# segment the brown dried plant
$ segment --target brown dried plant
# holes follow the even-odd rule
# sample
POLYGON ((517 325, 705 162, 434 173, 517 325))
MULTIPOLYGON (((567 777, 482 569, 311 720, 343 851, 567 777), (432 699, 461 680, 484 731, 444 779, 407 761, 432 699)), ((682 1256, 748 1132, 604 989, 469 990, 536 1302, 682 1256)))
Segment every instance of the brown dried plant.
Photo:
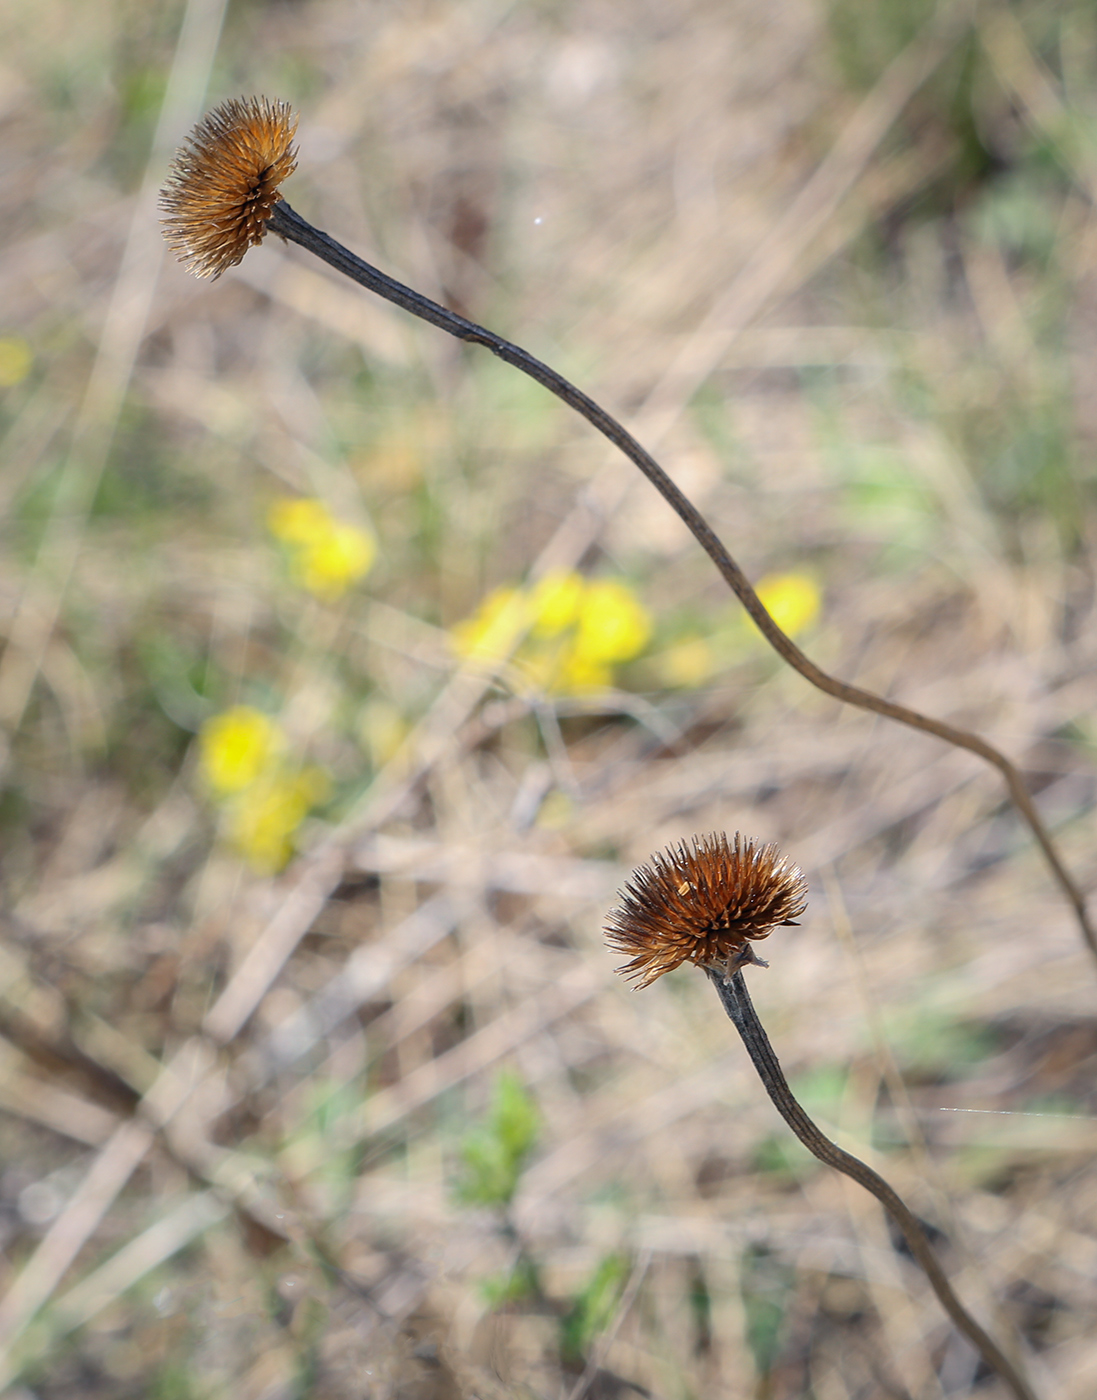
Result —
POLYGON ((778 925, 793 925, 806 906, 806 884, 800 869, 784 859, 773 845, 758 845, 736 833, 730 842, 725 833, 714 833, 653 856, 650 863, 639 867, 620 896, 621 905, 610 914, 606 939, 613 950, 633 957, 620 971, 642 988, 684 963, 719 968, 729 975, 746 962, 760 963, 750 943, 766 938, 778 925))
MULTIPOLYGON (((479 344, 536 381, 581 415, 633 462, 686 524, 775 651, 812 685, 838 700, 881 715, 974 753, 1001 772, 1015 805, 1031 829, 1056 880, 1074 910, 1084 940, 1097 960, 1097 938, 1080 889, 1069 874, 1015 764, 982 738, 830 676, 803 654, 770 616, 747 577, 697 509, 647 451, 595 401, 527 351, 386 275, 301 218, 283 199, 278 186, 295 169, 295 118, 285 103, 243 98, 226 102, 205 118, 176 158, 162 201, 166 236, 177 256, 199 276, 217 278, 271 231, 311 252, 363 287, 467 343, 479 344)), ((703 967, 735 1024, 773 1102, 798 1137, 816 1157, 857 1181, 885 1205, 949 1315, 1019 1400, 1033 1400, 1033 1392, 1020 1371, 958 1301, 915 1215, 877 1173, 825 1137, 795 1100, 748 996, 742 968, 759 961, 752 946, 779 926, 793 923, 806 906, 804 876, 772 847, 715 834, 660 854, 635 872, 606 928, 611 947, 632 957, 621 970, 642 988, 687 962, 703 967)))
POLYGON ((699 838, 657 855, 634 872, 606 924, 607 943, 614 950, 634 953, 632 961, 619 970, 643 987, 686 961, 702 965, 739 1033, 770 1098, 798 1139, 816 1158, 858 1182, 882 1204, 896 1224, 950 1319, 1019 1400, 1034 1400, 1034 1393, 1022 1372, 959 1301, 936 1256, 921 1223, 893 1188, 874 1170, 825 1136, 795 1098, 750 998, 741 968, 748 962, 758 963, 747 940, 765 937, 779 924, 788 924, 806 908, 806 886, 802 873, 771 845, 758 847, 736 834, 731 843, 723 834, 699 838))
POLYGON ((228 100, 205 117, 175 157, 161 200, 166 238, 176 255, 199 277, 218 278, 225 270, 241 262, 249 248, 260 243, 281 196, 278 186, 296 169, 296 150, 293 145, 298 119, 287 103, 254 97, 228 100))
POLYGON ((285 103, 243 98, 225 102, 201 122, 177 157, 162 198, 167 238, 179 258, 200 276, 216 277, 235 263, 269 230, 311 252, 358 284, 465 342, 480 344, 545 387, 595 427, 640 469, 691 531, 774 650, 813 686, 842 702, 884 716, 977 755, 1001 773, 1014 804, 1036 838, 1054 878, 1073 908, 1084 942, 1097 962, 1097 936, 1082 892, 1067 869, 1016 765, 980 736, 925 715, 829 675, 808 658, 773 620, 747 577, 697 509, 650 454, 607 411, 562 376, 517 345, 451 311, 373 267, 297 214, 281 197, 277 186, 296 166, 291 144, 297 121, 285 103))

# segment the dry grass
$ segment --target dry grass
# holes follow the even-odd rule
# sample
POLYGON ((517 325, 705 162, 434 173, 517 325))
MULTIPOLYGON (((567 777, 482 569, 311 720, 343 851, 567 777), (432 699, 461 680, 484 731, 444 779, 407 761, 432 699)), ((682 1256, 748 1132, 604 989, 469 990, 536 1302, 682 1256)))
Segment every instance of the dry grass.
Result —
POLYGON ((1094 883, 1094 638, 1093 23, 1081 4, 986 13, 968 37, 925 32, 891 69, 889 41, 863 87, 843 78, 874 56, 809 4, 505 5, 491 0, 144 8, 43 3, 4 19, 1 334, 35 358, 3 400, 0 712, 5 783, 0 826, 0 1375, 14 1397, 377 1397, 692 1395, 824 1400, 1004 1394, 952 1332, 872 1202, 794 1152, 700 973, 681 970, 639 995, 616 979, 600 923, 628 869, 670 841, 716 829, 777 841, 807 872, 813 897, 802 927, 774 933, 751 989, 784 1063, 826 1127, 880 1167, 931 1224, 964 1297, 1019 1330, 1043 1395, 1088 1400, 1097 1386, 1097 1027, 1093 962, 995 777, 968 756, 821 699, 750 643, 708 563, 629 465, 506 369, 363 297, 273 239, 211 287, 164 260, 154 204, 170 151, 210 98, 254 92, 291 100, 302 114, 295 208, 391 272, 529 346, 617 411, 702 506, 750 574, 807 569, 824 587, 825 613, 804 646, 837 674, 979 731, 1021 762, 1082 886, 1094 883), (658 623, 650 651, 597 701, 518 698, 455 662, 445 634, 495 585, 575 562, 631 579, 658 623), (191 742, 206 717, 242 699, 262 706, 335 785, 283 875, 257 877, 218 841, 191 742), (289 491, 315 496, 379 536, 378 565, 349 601, 310 601, 287 576, 263 525, 270 500, 289 491), (538 1137, 509 1210, 462 1201, 462 1146, 504 1069, 516 1074, 538 1113, 538 1137), (695 635, 733 637, 717 675, 690 689, 664 686, 666 652, 695 635), (532 1261, 539 1283, 495 1305, 489 1287, 532 1261), (378 715, 406 727, 395 755, 378 738, 378 715))

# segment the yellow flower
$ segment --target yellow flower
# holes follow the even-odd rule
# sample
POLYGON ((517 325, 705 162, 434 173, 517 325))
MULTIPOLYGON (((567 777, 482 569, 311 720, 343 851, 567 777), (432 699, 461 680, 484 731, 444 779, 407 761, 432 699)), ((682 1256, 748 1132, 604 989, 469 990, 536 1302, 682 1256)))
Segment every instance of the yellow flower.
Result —
POLYGON ((332 518, 325 505, 318 499, 283 497, 274 501, 268 510, 267 521, 271 533, 285 544, 298 546, 314 544, 324 538, 332 523, 332 518))
POLYGON ((572 695, 588 694, 606 690, 612 685, 613 672, 610 664, 585 654, 576 646, 563 659, 556 669, 550 688, 558 693, 572 695))
POLYGON ((533 634, 539 636, 556 636, 575 623, 579 615, 587 585, 582 576, 574 572, 555 572, 547 575, 538 582, 532 592, 533 634))
POLYGON ((309 767, 295 773, 277 772, 250 785, 232 801, 226 812, 224 830, 231 844, 260 872, 273 873, 281 869, 292 855, 294 847, 293 836, 312 807, 327 796, 329 789, 327 777, 319 768, 309 767))
POLYGON ((200 771, 205 785, 223 813, 223 832, 231 843, 257 869, 268 874, 281 868, 292 854, 294 834, 312 807, 326 798, 331 786, 327 775, 320 767, 291 765, 286 756, 287 738, 279 723, 251 706, 237 706, 205 722, 199 737, 200 771))
POLYGON ((279 725, 265 714, 250 706, 237 706, 209 720, 203 725, 199 739, 200 769, 204 781, 215 796, 223 797, 242 792, 276 764, 284 747, 285 737, 279 725))
POLYGON ((455 627, 451 633, 454 649, 461 655, 495 664, 513 657, 514 669, 523 690, 574 694, 603 690, 613 683, 613 666, 639 654, 651 633, 650 617, 625 583, 607 579, 588 581, 575 571, 549 574, 530 589, 502 588, 490 594, 473 617, 455 627))
POLYGON ((308 591, 327 601, 335 601, 353 584, 369 572, 376 554, 376 544, 372 536, 361 528, 336 521, 321 501, 309 498, 281 498, 273 503, 268 513, 268 526, 274 536, 288 547, 290 558, 290 571, 294 580, 308 591))
POLYGON ((25 340, 18 336, 0 337, 0 388, 12 387, 24 380, 30 372, 33 362, 33 355, 29 346, 25 340))
MULTIPOLYGON (((651 660, 664 685, 687 688, 706 684, 723 668, 748 656, 751 641, 762 636, 751 618, 735 604, 733 610, 714 632, 704 635, 687 632, 651 660)), ((821 607, 820 591, 814 581, 803 573, 765 575, 756 586, 759 597, 776 622, 786 634, 794 636, 808 628, 818 617, 821 607)))
POLYGON ((294 560, 294 574, 303 587, 318 597, 333 601, 342 595, 350 586, 368 573, 375 557, 376 547, 373 538, 357 527, 346 525, 334 525, 326 539, 301 549, 294 560))
POLYGON ((618 580, 598 579, 587 583, 580 608, 576 651, 586 658, 606 663, 615 663, 630 660, 641 652, 649 639, 652 629, 649 615, 628 587, 618 580))
POLYGON ((808 628, 817 619, 821 606, 821 597, 818 587, 812 579, 803 573, 765 575, 756 586, 756 592, 777 625, 788 635, 794 636, 808 628))
POLYGON ((460 656, 487 662, 499 662, 507 658, 524 630, 529 624, 531 615, 528 595, 516 588, 499 588, 489 595, 472 617, 454 627, 451 633, 452 644, 460 656))

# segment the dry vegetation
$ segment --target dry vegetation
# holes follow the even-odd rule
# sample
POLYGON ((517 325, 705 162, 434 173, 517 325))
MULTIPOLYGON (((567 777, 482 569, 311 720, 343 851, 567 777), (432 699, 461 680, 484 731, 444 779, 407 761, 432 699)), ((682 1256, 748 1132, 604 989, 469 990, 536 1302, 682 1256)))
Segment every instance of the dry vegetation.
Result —
POLYGON ((794 570, 818 582, 825 605, 803 646, 838 674, 981 732, 1021 762, 1082 886, 1094 880, 1095 527, 1097 31, 1084 3, 984 5, 970 28, 924 32, 928 4, 733 0, 406 0, 78 5, 41 0, 0 20, 2 415, 0 950, 0 1381, 13 1397, 449 1400, 472 1396, 753 1397, 758 1400, 999 1397, 863 1194, 794 1150, 701 973, 684 968, 638 994, 616 979, 600 925, 627 869, 673 839, 719 829, 776 841, 805 867, 812 899, 801 928, 777 931, 750 986, 787 1068, 824 1125, 883 1171, 931 1225, 958 1288, 998 1328, 1018 1328, 1040 1393, 1070 1400, 1097 1394, 1097 977, 1067 908, 993 774, 970 756, 820 698, 752 641, 711 567, 648 486, 585 427, 501 365, 375 303, 273 238, 215 285, 197 282, 164 257, 154 200, 171 150, 210 100, 252 91, 290 100, 301 113, 301 165, 285 192, 302 214, 398 276, 527 345, 615 410, 701 505, 751 576, 794 570), (457 662, 448 634, 495 586, 568 566, 626 579, 655 618, 648 649, 597 695, 536 695, 457 662), (279 720, 293 753, 328 776, 283 873, 257 874, 226 845, 198 771, 196 735, 208 718, 242 702, 279 720), (300 492, 377 537, 373 571, 338 602, 304 592, 266 529, 270 502, 300 492))

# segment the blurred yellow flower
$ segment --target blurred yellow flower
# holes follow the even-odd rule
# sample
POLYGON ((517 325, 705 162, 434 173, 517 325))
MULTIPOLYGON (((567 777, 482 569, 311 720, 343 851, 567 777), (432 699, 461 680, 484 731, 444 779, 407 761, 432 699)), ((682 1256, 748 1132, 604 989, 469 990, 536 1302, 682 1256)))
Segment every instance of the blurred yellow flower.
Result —
POLYGON ((534 586, 531 597, 534 636, 557 636, 576 622, 588 585, 581 574, 573 572, 555 572, 547 575, 534 586))
POLYGON ((312 807, 329 795, 329 782, 320 768, 308 767, 295 773, 276 772, 255 782, 232 800, 225 812, 224 831, 228 839, 256 870, 265 873, 274 873, 285 865, 293 853, 293 836, 312 807))
POLYGON ((19 336, 0 337, 0 388, 12 387, 21 382, 29 375, 33 362, 33 354, 27 342, 19 336))
POLYGON ((323 539, 331 525, 332 518, 326 506, 319 499, 282 497, 275 500, 269 508, 267 518, 268 528, 276 538, 289 545, 308 545, 323 539))
MULTIPOLYGON (((732 603, 724 621, 713 631, 702 635, 692 630, 686 631, 651 660, 662 683, 668 686, 687 688, 707 684, 722 669, 745 658, 752 643, 761 641, 761 634, 751 618, 737 603, 732 603)), ((785 633, 793 637, 805 630, 818 618, 821 608, 821 595, 818 587, 810 576, 798 573, 765 575, 757 584, 756 590, 764 606, 785 633)))
POLYGON ((572 695, 592 694, 609 688, 613 681, 613 670, 609 663, 583 654, 578 648, 572 647, 560 660, 551 679, 550 688, 558 693, 572 695))
POLYGON ((756 592, 773 619, 786 634, 794 636, 808 628, 818 617, 821 607, 821 597, 817 584, 807 575, 796 573, 766 575, 756 584, 756 592))
POLYGON ((276 722, 255 708, 241 705, 211 718, 203 725, 199 738, 200 772, 207 786, 215 796, 220 798, 243 791, 278 762, 285 745, 285 734, 276 722))
POLYGON ((356 526, 336 524, 325 539, 302 549, 295 560, 295 573, 302 586, 318 597, 334 600, 341 596, 350 586, 368 573, 376 554, 374 539, 356 526))
POLYGON ((451 641, 458 654, 466 658, 492 662, 504 661, 531 620, 531 612, 528 596, 516 588, 498 588, 486 598, 472 617, 456 625, 451 632, 451 641))
POLYGON ((327 601, 336 601, 352 585, 368 573, 376 554, 376 544, 372 535, 359 527, 336 521, 322 501, 310 498, 280 498, 271 505, 267 518, 269 531, 289 550, 291 575, 297 583, 316 596, 327 601))
POLYGON ((293 850, 293 836, 310 809, 328 796, 330 785, 327 775, 318 766, 294 767, 287 758, 287 735, 277 722, 253 707, 240 705, 210 719, 203 726, 199 736, 199 771, 210 795, 223 812, 223 831, 228 840, 257 870, 270 874, 285 865, 293 850))
POLYGON ((491 663, 513 659, 515 671, 530 689, 569 694, 590 693, 608 688, 613 682, 613 667, 640 654, 652 631, 649 615, 626 584, 616 579, 588 580, 574 571, 549 574, 529 589, 501 588, 489 595, 471 618, 453 628, 451 635, 454 648, 460 656, 491 663))
POLYGON ((649 615, 628 587, 618 580, 596 579, 587 584, 580 607, 576 649, 583 657, 607 663, 621 662, 632 659, 642 651, 651 634, 652 627, 649 615))

